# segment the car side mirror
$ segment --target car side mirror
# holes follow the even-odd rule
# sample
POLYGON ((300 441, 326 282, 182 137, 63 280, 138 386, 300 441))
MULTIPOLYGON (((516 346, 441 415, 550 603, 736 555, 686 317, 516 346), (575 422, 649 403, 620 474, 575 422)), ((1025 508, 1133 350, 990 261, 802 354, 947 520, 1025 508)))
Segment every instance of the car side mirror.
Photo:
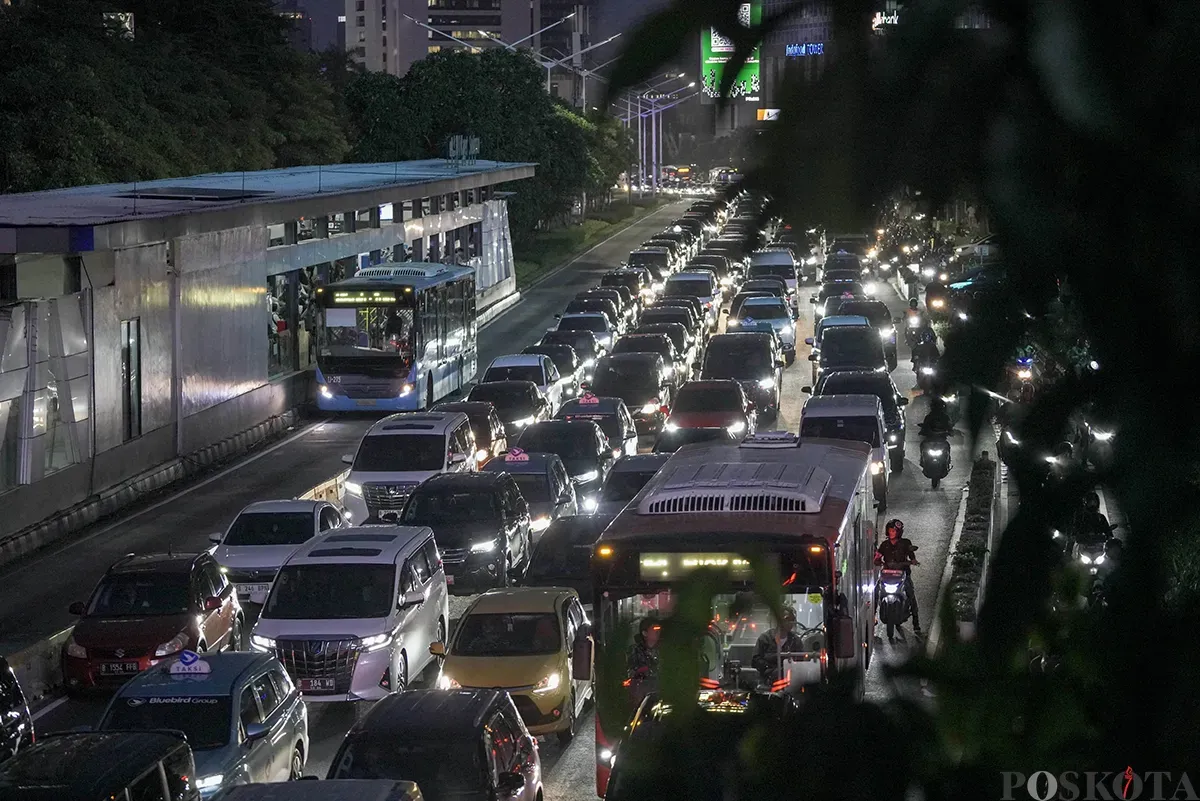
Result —
POLYGON ((591 637, 591 627, 585 623, 578 631, 572 649, 572 675, 576 677, 588 677, 592 676, 593 660, 593 645, 591 637))
POLYGON ((909 403, 909 398, 905 397, 899 397, 896 403, 900 406, 907 406, 909 403))
POLYGON ((809 362, 814 362, 818 361, 819 357, 816 353, 810 353, 808 357, 809 362))
POLYGON ((215 611, 220 609, 223 603, 221 597, 209 597, 205 599, 204 606, 205 611, 215 611))
POLYGON ((346 464, 352 464, 354 459, 354 454, 344 454, 341 458, 342 462, 346 464))
POLYGON ((209 535, 209 540, 211 544, 215 545, 219 545, 223 538, 224 534, 221 532, 215 532, 209 535))
POLYGON ((854 658, 856 654, 857 640, 853 618, 847 615, 838 615, 833 619, 834 651, 835 657, 839 659, 849 659, 854 658))
POLYGON ((501 793, 512 795, 518 793, 524 789, 525 785, 525 779, 522 773, 513 771, 515 772, 506 772, 499 774, 497 782, 497 790, 501 793))
POLYGON ((245 732, 243 744, 250 744, 262 739, 268 735, 270 730, 265 724, 258 722, 245 724, 245 732))
POLYGON ((424 602, 425 598, 424 593, 415 590, 404 593, 401 597, 401 608, 408 608, 419 605, 424 602))
POLYGON ((76 601, 69 605, 68 611, 71 615, 82 616, 86 613, 86 608, 84 603, 80 601, 76 601))
POLYGON ((818 297, 814 295, 815 296, 810 296, 810 303, 814 304, 818 303, 818 297))
POLYGON ((446 657, 446 646, 444 642, 436 641, 429 644, 429 652, 432 656, 439 657, 446 657))
POLYGON ((808 337, 804 339, 804 343, 809 346, 814 346, 815 341, 813 337, 808 337))
POLYGON ((805 394, 812 394, 813 390, 812 386, 805 386, 801 387, 801 392, 805 394))

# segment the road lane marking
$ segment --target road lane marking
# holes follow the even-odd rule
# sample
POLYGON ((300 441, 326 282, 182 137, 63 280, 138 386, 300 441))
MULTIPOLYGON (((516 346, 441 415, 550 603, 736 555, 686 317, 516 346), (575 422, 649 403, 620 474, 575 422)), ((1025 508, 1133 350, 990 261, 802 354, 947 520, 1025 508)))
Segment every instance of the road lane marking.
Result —
POLYGON ((63 695, 55 700, 32 713, 31 720, 35 722, 52 711, 58 708, 64 704, 69 700, 69 696, 63 695))

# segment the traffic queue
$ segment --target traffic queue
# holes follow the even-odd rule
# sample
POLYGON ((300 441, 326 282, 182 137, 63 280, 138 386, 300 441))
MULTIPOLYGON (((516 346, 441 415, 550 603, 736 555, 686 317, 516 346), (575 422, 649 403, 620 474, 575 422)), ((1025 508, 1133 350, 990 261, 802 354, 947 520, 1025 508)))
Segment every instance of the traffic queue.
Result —
MULTIPOLYGON (((592 570, 610 521, 632 507, 663 469, 712 448, 795 449, 806 440, 825 444, 828 464, 859 464, 878 511, 886 509, 892 477, 904 469, 907 400, 890 376, 898 363, 898 330, 904 329, 918 378, 938 363, 931 315, 914 306, 906 318, 894 319, 879 297, 890 266, 868 236, 814 237, 767 217, 767 197, 743 192, 700 200, 569 302, 536 344, 493 359, 464 397, 374 422, 346 462, 344 501, 265 501, 250 505, 200 554, 143 554, 119 560, 73 612, 79 619, 61 654, 67 692, 112 694, 95 730, 34 738, 31 725, 0 754, 0 797, 34 798, 34 787, 58 787, 62 798, 255 799, 254 786, 302 778, 310 752, 307 709, 314 704, 353 704, 357 715, 327 774, 331 794, 341 782, 384 782, 396 798, 480 797, 542 799, 544 791, 538 736, 569 744, 593 695, 591 612, 598 601, 592 570), (801 339, 810 349, 811 382, 797 433, 781 437, 766 431, 781 412, 784 371, 794 367, 801 339), (801 285, 815 280, 813 336, 798 336, 801 285), (453 596, 474 597, 456 623, 448 606, 453 596), (64 771, 63 753, 82 755, 64 771), (122 770, 108 770, 118 748, 122 770)), ((866 656, 847 648, 876 625, 845 610, 845 588, 825 579, 824 545, 812 544, 805 562, 818 603, 792 642, 741 641, 753 627, 714 628, 716 654, 745 650, 752 667, 717 658, 702 703, 754 705, 800 686, 769 664, 782 659, 813 681, 828 678, 826 660, 865 669, 866 656), (807 642, 818 625, 828 626, 830 641, 807 642)), ((909 618, 920 631, 910 575, 916 551, 894 519, 883 541, 863 547, 868 580, 889 639, 909 618)), ((938 394, 922 428, 921 468, 935 489, 951 468, 947 443, 958 397, 938 394)), ((640 671, 652 662, 657 623, 649 615, 628 645, 640 671)), ((618 741, 597 743, 598 776, 608 783, 618 741)), ((635 708, 634 722, 664 715, 648 691, 635 708)), ((790 638, 796 612, 778 625, 790 638)))

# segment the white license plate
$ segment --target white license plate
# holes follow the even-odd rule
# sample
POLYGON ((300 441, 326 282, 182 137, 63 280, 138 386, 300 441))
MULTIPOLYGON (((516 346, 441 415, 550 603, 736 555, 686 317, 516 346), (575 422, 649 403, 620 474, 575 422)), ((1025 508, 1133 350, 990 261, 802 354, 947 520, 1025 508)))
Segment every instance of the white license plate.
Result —
POLYGON ((372 399, 360 399, 356 401, 356 405, 360 407, 372 407, 376 406, 376 400, 372 399))
POLYGON ((122 675, 135 674, 140 672, 139 662, 121 662, 119 663, 104 663, 100 665, 100 673, 103 675, 122 675))
POLYGON ((260 597, 268 594, 271 586, 270 584, 239 584, 237 587, 239 594, 254 597, 260 597))
POLYGON ((300 691, 333 691, 335 688, 334 679, 307 679, 299 681, 300 691))

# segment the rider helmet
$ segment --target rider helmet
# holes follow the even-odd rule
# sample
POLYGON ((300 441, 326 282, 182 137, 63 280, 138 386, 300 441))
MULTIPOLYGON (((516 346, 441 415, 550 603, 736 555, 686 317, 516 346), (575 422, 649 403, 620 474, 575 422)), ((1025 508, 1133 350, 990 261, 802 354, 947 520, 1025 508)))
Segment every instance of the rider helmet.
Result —
POLYGON ((1099 494, 1093 491, 1084 496, 1084 504, 1086 509, 1092 512, 1099 512, 1100 504, 1099 494))
POLYGON ((919 304, 918 299, 912 297, 909 301, 909 308, 913 310, 917 310, 919 308, 919 304))
POLYGON ((904 524, 899 518, 893 518, 887 522, 885 529, 889 537, 894 529, 898 537, 903 536, 904 528, 904 524))

